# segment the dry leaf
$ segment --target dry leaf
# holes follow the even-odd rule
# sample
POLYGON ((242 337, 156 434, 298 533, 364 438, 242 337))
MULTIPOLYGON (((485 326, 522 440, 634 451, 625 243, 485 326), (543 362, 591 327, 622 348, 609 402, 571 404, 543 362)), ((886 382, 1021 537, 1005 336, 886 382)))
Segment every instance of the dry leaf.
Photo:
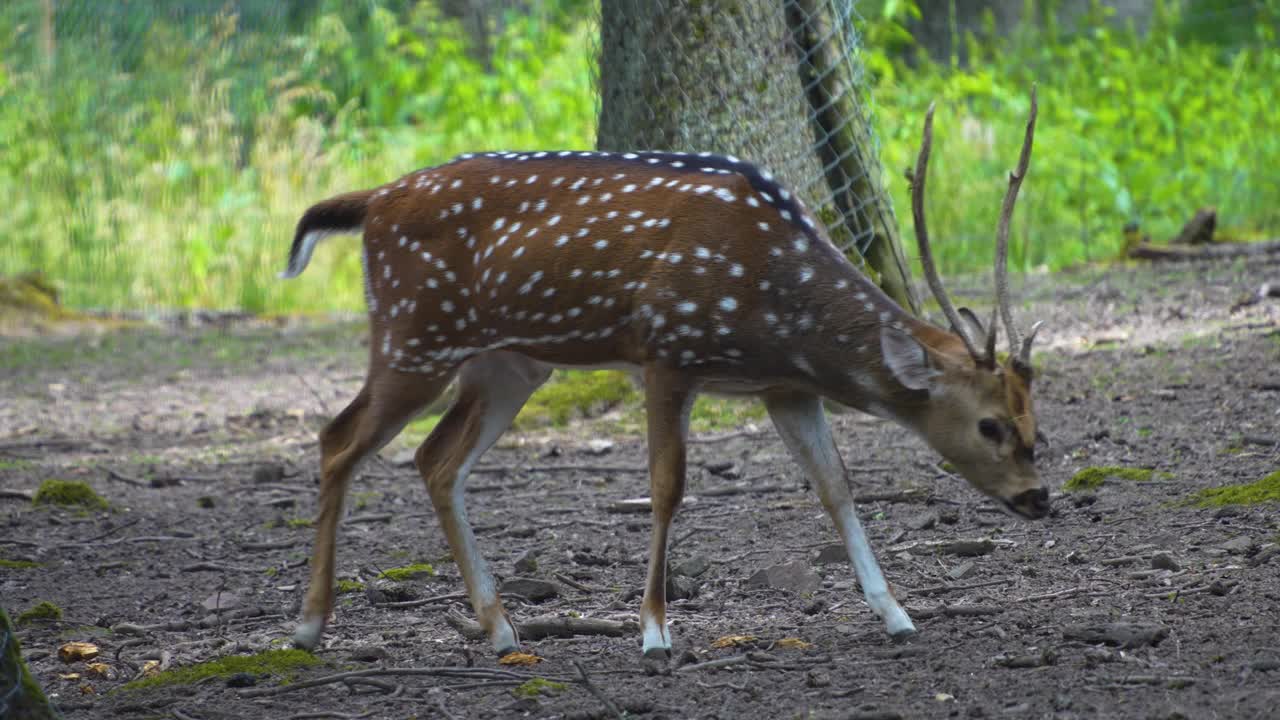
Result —
POLYGON ((91 674, 103 677, 108 677, 111 668, 105 663, 97 662, 86 664, 86 670, 91 674))
POLYGON ((530 654, 517 652, 513 652, 503 656, 498 661, 500 665, 531 666, 541 662, 543 658, 530 654))
POLYGON ((711 643, 711 648, 725 648, 752 644, 758 640, 757 636, 743 635, 722 636, 711 643))
POLYGON ((160 673, 160 661, 156 660, 148 660, 143 665, 141 671, 141 677, 151 677, 160 673))
POLYGON ((789 637, 780 639, 773 644, 778 648, 788 648, 802 650, 808 650, 815 647, 813 644, 796 637, 789 637))
POLYGON ((94 644, 85 642, 69 642, 60 647, 58 653, 60 659, 66 663, 70 663, 83 660, 85 661, 92 660, 98 656, 99 652, 99 648, 94 644))
POLYGON ((65 674, 60 674, 57 676, 61 679, 69 681, 78 681, 81 677, 80 673, 69 673, 65 674))
POLYGON ((79 690, 82 695, 88 695, 96 693, 96 689, 92 685, 88 684, 84 684, 80 686, 79 690))

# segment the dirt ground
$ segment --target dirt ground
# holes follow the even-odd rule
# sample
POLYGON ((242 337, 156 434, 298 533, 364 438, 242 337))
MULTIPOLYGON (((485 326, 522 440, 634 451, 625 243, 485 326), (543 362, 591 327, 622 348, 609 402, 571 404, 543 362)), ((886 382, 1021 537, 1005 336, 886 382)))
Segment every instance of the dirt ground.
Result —
POLYGON ((63 608, 62 620, 27 622, 18 633, 33 673, 68 718, 538 717, 769 718, 1020 717, 1088 718, 1274 718, 1280 693, 1280 505, 1203 509, 1182 502, 1200 489, 1256 480, 1280 469, 1280 303, 1273 299, 1232 312, 1232 305, 1265 280, 1280 280, 1280 263, 1243 263, 1109 270, 1026 279, 1019 316, 1046 319, 1035 391, 1041 425, 1052 441, 1038 462, 1054 494, 1054 513, 1041 523, 1010 519, 940 466, 937 456, 893 425, 850 412, 832 419, 856 493, 894 497, 858 507, 886 573, 921 632, 895 645, 860 597, 851 568, 827 547, 838 539, 814 495, 768 426, 702 439, 691 447, 690 496, 676 519, 671 565, 682 572, 669 612, 677 656, 666 674, 642 663, 634 627, 649 527, 647 515, 615 512, 617 501, 646 495, 642 437, 608 437, 602 420, 503 439, 470 482, 470 512, 483 551, 499 576, 549 580, 557 595, 540 602, 508 595, 507 605, 518 623, 545 616, 620 620, 626 634, 529 641, 523 647, 543 660, 532 667, 500 666, 485 642, 465 639, 446 619, 452 611, 470 618, 458 574, 403 443, 391 447, 354 482, 339 550, 339 578, 365 583, 365 590, 342 594, 316 666, 295 671, 288 686, 273 677, 241 676, 141 690, 119 690, 151 658, 176 668, 226 655, 287 647, 306 581, 317 466, 316 430, 359 388, 364 356, 358 324, 176 328, 54 339, 0 339, 0 489, 33 492, 46 478, 84 480, 111 504, 108 512, 39 508, 15 495, 0 499, 0 559, 40 563, 34 568, 0 567, 0 600, 13 616, 45 599, 63 608), (1149 481, 1110 479, 1093 492, 1062 492, 1062 485, 1081 469, 1112 465, 1155 469, 1149 481), (59 645, 72 640, 97 643, 108 677, 58 659, 59 645), (432 563, 436 574, 401 582, 376 579, 380 571, 419 562, 432 563), (417 669, 304 687, 298 681, 380 667, 417 669), (756 572, 788 562, 790 575, 769 581, 756 572), (731 635, 757 638, 716 648, 731 635))

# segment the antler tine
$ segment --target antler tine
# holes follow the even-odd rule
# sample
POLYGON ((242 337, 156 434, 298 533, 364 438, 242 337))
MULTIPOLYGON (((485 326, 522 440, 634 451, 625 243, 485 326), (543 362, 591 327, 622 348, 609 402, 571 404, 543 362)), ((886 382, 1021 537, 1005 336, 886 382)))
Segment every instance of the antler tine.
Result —
POLYGON ((981 362, 982 358, 967 330, 967 326, 962 320, 946 294, 936 269, 929 243, 925 217, 924 196, 928 161, 932 142, 932 123, 936 103, 931 103, 926 114, 922 141, 911 183, 912 214, 922 266, 929 286, 951 326, 960 337, 975 362, 981 362))
POLYGON ((1033 342, 1039 330, 1045 321, 1037 321, 1032 326, 1027 336, 1022 342, 1020 351, 1017 357, 1017 361, 1029 369, 1031 364, 1030 353, 1033 342))
POLYGON ((1019 335, 1014 324, 1009 302, 1007 270, 1008 237, 1011 219, 1019 189, 1028 169, 1038 108, 1036 90, 1034 83, 1031 89, 1029 116, 1026 127, 1024 140, 1016 169, 1009 175, 1009 185, 1003 201, 998 226, 994 268, 997 304, 1005 325, 1009 343, 1011 357, 1018 358, 1019 344, 1019 335))

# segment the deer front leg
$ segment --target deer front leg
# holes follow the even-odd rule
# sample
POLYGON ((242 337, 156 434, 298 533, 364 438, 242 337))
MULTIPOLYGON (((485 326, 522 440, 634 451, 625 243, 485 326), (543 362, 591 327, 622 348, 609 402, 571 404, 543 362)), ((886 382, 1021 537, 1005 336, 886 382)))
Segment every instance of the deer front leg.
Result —
POLYGON ((914 625, 892 594, 857 517, 846 477, 845 467, 833 440, 819 398, 813 395, 788 393, 766 396, 766 405, 772 421, 790 451, 815 486, 845 545, 868 604, 885 623, 888 633, 896 639, 916 633, 914 625))
POLYGON ((644 378, 648 435, 652 514, 653 522, 647 579, 640 612, 644 656, 651 659, 665 659, 670 655, 671 641, 665 618, 665 582, 667 542, 671 521, 684 493, 686 466, 686 441, 690 408, 694 393, 682 379, 670 372, 652 366, 645 369, 644 378))

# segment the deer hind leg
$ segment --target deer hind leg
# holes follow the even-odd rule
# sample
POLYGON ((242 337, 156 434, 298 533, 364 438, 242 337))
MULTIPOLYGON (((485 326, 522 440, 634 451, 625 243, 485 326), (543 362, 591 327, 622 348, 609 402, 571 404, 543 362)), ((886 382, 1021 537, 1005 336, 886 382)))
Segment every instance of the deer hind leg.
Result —
POLYGON ((343 512, 343 502, 350 479, 360 463, 395 437, 416 412, 431 402, 448 384, 450 375, 425 381, 413 376, 412 383, 396 383, 394 392, 377 390, 391 378, 371 376, 355 399, 320 432, 321 478, 315 542, 311 564, 311 579, 304 605, 302 621, 295 632, 294 643, 301 648, 315 649, 333 607, 335 550, 337 528, 343 512))
POLYGON ((787 393, 767 396, 765 402, 772 421, 790 451, 817 489, 821 500, 843 540, 868 604, 885 623, 887 631, 896 639, 915 633, 913 622, 893 596, 858 519, 848 486, 844 464, 835 445, 818 396, 787 393))
POLYGON ((644 373, 653 526, 651 538, 647 579, 640 611, 640 620, 643 637, 643 653, 648 658, 660 660, 668 657, 671 649, 671 640, 665 617, 666 601, 665 595, 668 535, 673 516, 683 497, 686 477, 686 444, 690 408, 696 393, 678 378, 650 366, 644 373))
POLYGON ((464 486, 472 466, 508 427, 528 398, 550 375, 550 367, 513 353, 491 352, 472 359, 462 368, 456 400, 416 454, 415 459, 454 557, 463 577, 475 613, 496 651, 503 655, 517 649, 519 639, 502 605, 492 577, 479 550, 466 514, 464 486))

